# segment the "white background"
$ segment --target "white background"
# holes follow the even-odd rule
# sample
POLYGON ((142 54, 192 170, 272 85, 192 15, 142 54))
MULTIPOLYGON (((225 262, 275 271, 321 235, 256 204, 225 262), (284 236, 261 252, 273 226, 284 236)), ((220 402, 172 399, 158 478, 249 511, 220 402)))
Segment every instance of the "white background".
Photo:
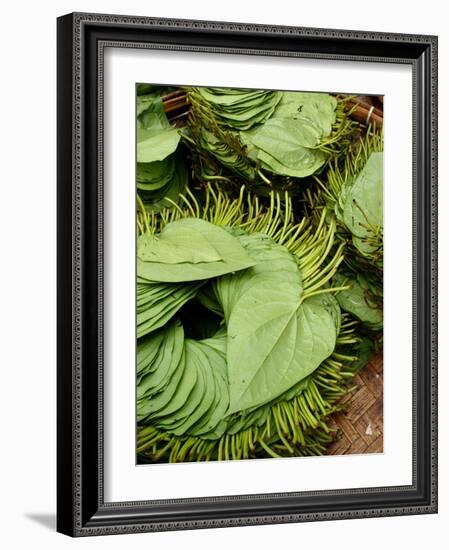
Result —
MULTIPOLYGON (((162 2, 135 1, 75 2, 62 1, 51 3, 8 3, 2 12, 1 54, 2 58, 1 115, 1 189, 0 210, 1 260, 1 333, 0 362, 2 369, 0 408, 1 420, 0 496, 1 540, 6 548, 100 548, 140 548, 146 544, 159 549, 181 547, 188 549, 246 547, 271 548, 278 546, 357 549, 391 548, 399 542, 402 548, 415 549, 432 546, 443 549, 449 517, 448 461, 449 447, 445 426, 449 408, 448 400, 442 400, 440 408, 441 439, 440 448, 440 515, 331 522, 312 524, 255 527, 73 540, 54 533, 55 487, 55 333, 56 329, 55 304, 55 108, 56 16, 72 11, 91 11, 187 18, 195 18, 340 28, 440 34, 440 125, 442 129, 440 137, 440 205, 447 204, 449 197, 447 183, 449 172, 444 153, 449 147, 449 139, 442 122, 449 120, 448 103, 441 101, 449 96, 447 65, 449 38, 443 1, 412 1, 401 4, 382 0, 350 6, 326 0, 316 3, 277 1, 260 8, 261 3, 230 0, 223 2, 178 1, 162 2)), ((449 263, 444 253, 449 221, 441 205, 440 242, 440 281, 447 281, 449 263)), ((449 376, 444 356, 441 352, 440 385, 442 395, 446 395, 449 388, 449 376)), ((446 285, 441 284, 440 312, 449 306, 446 285)), ((447 316, 441 316, 440 328, 442 345, 448 330, 447 316)))
POLYGON ((411 184, 412 126, 412 72, 410 66, 300 59, 171 52, 164 51, 108 48, 105 55, 105 114, 105 255, 105 312, 104 392, 105 396, 104 494, 106 502, 148 500, 150 487, 152 499, 300 491, 411 484, 411 412, 412 272, 412 188, 411 184), (135 466, 135 370, 124 366, 135 365, 135 273, 133 269, 135 249, 135 199, 129 188, 135 173, 135 153, 132 144, 135 138, 135 81, 140 82, 183 82, 195 85, 238 86, 264 89, 274 86, 284 89, 345 91, 385 95, 384 144, 385 148, 384 241, 384 453, 358 456, 322 457, 274 460, 211 462, 207 464, 174 464, 135 466), (397 127, 402 128, 402 139, 398 138, 397 127), (393 329, 402 327, 400 334, 393 329))

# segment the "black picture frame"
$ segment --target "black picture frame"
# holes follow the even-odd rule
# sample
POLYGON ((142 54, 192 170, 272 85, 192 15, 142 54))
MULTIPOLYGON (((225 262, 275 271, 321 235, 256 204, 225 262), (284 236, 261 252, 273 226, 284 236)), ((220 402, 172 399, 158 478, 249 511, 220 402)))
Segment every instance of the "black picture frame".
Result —
POLYGON ((58 301, 58 402, 57 530, 70 536, 80 536, 292 522, 428 513, 437 513, 437 148, 437 37, 430 36, 303 28, 76 13, 60 17, 57 22, 58 38, 57 76, 58 84, 58 203, 58 261, 57 297, 58 301), (102 291, 103 193, 102 170, 102 56, 105 43, 125 47, 131 46, 238 53, 410 64, 413 72, 413 341, 413 452, 413 483, 409 486, 272 494, 151 501, 133 502, 105 503, 103 497, 103 465, 102 291))

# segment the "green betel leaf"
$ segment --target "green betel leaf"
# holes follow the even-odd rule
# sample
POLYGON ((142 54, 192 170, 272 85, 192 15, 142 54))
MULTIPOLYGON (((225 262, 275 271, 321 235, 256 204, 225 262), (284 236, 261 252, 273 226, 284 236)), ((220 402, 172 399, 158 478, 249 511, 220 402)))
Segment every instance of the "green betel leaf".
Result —
POLYGON ((171 208, 180 201, 180 193, 183 193, 188 182, 188 172, 186 163, 178 153, 176 153, 159 162, 138 164, 137 177, 137 186, 139 191, 139 195, 144 203, 150 210, 159 211, 165 208, 171 208), (162 165, 160 176, 161 180, 156 179, 158 178, 157 170, 152 168, 142 174, 139 170, 139 166, 148 167, 152 167, 155 165, 162 165), (155 180, 149 182, 139 181, 139 174, 143 179, 147 173, 155 176, 155 180), (164 172, 163 165, 168 166, 164 172), (160 182, 164 184, 159 187, 160 182))
POLYGON ((230 149, 226 143, 204 128, 201 128, 200 139, 201 147, 217 159, 222 165, 239 174, 247 178, 252 179, 254 178, 255 172, 253 165, 243 156, 230 149))
POLYGON ((259 149, 258 155, 258 159, 263 167, 272 172, 277 174, 295 177, 306 177, 314 173, 320 169, 325 162, 326 158, 325 154, 321 151, 312 149, 302 148, 298 148, 295 154, 294 162, 294 166, 292 166, 293 162, 288 165, 284 164, 264 151, 259 149))
MULTIPOLYGON (((153 416, 161 419, 155 423, 164 422, 164 419, 170 419, 170 416, 177 413, 180 409, 186 405, 195 386, 196 385, 198 372, 191 363, 187 362, 185 356, 185 346, 178 368, 182 368, 182 375, 169 401, 165 407, 156 412, 153 416)), ((167 388, 171 390, 174 388, 167 388)))
POLYGON ((180 140, 180 134, 175 128, 163 129, 151 129, 137 128, 137 163, 146 163, 163 160, 175 151, 180 140))
POLYGON ((271 118, 259 128, 246 135, 242 132, 242 140, 248 147, 248 156, 254 156, 253 148, 257 148, 257 157, 265 168, 275 173, 296 177, 305 177, 317 171, 325 162, 326 156, 323 152, 316 148, 319 144, 321 136, 321 129, 310 120, 304 117, 298 117, 298 120, 286 118, 271 118))
POLYGON ((165 332, 161 331, 160 332, 139 342, 137 356, 137 375, 138 379, 147 372, 151 371, 155 358, 159 351, 165 336, 165 332))
POLYGON ((184 189, 188 179, 188 175, 184 160, 181 155, 174 154, 180 141, 180 135, 176 129, 172 128, 163 108, 161 97, 155 94, 137 96, 137 170, 136 175, 137 185, 143 202, 153 210, 159 210, 164 207, 170 207, 179 200, 179 195, 184 189))
MULTIPOLYGON (((254 393, 251 389, 252 379, 264 365, 265 355, 269 355, 274 341, 277 341, 299 306, 303 290, 300 273, 295 260, 287 250, 274 242, 266 235, 242 235, 238 237, 252 258, 258 263, 244 272, 223 277, 216 282, 214 289, 222 306, 228 327, 228 368, 230 384, 230 413, 261 404, 266 401, 252 403, 242 398, 240 394, 245 392, 249 385, 248 396, 251 392, 254 400, 254 393), (248 363, 248 354, 253 356, 248 363), (247 365, 242 372, 242 365, 247 365), (255 353, 249 353, 250 349, 255 353)), ((262 399, 260 394, 257 399, 262 399)))
POLYGON ((259 90, 243 89, 221 88, 197 88, 198 92, 210 103, 218 105, 232 105, 239 104, 246 101, 257 101, 260 97, 265 97, 266 93, 267 92, 259 90))
POLYGON ((357 318, 369 328, 373 330, 380 330, 383 326, 383 312, 381 294, 381 289, 376 288, 370 283, 368 279, 361 274, 355 276, 351 276, 339 273, 333 279, 335 286, 350 286, 350 290, 344 290, 338 293, 336 297, 342 309, 357 318))
POLYGON ((175 168, 175 164, 174 155, 171 155, 162 161, 158 161, 146 163, 137 163, 137 170, 136 178, 137 182, 137 188, 143 191, 152 192, 160 189, 169 183, 174 174, 175 168))
POLYGON ((287 302, 283 290, 283 283, 280 276, 275 286, 258 290, 255 286, 239 300, 231 314, 228 329, 228 367, 230 390, 230 402, 228 414, 260 406, 271 401, 292 387, 314 371, 333 351, 335 347, 340 314, 338 305, 334 299, 328 295, 318 295, 305 300, 302 304, 292 299, 287 302))
POLYGON ((369 254, 371 248, 375 246, 376 239, 383 230, 383 152, 372 152, 365 165, 352 184, 343 190, 343 221, 353 235, 354 245, 365 255, 369 254))
POLYGON ((330 135, 336 119, 336 99, 327 94, 291 92, 282 92, 280 101, 268 120, 261 125, 245 131, 240 131, 240 138, 243 144, 247 146, 248 157, 259 161, 262 167, 276 174, 297 177, 306 177, 316 172, 323 166, 327 157, 325 153, 317 148, 322 139, 330 135))
POLYGON ((146 235, 138 239, 137 254, 137 270, 139 281, 183 282, 208 279, 250 267, 255 264, 237 239, 224 229, 201 219, 189 218, 169 223, 157 238, 146 235), (165 239, 165 233, 171 237, 165 239))
POLYGON ((165 410, 167 406, 171 403, 173 398, 176 393, 185 370, 185 357, 183 352, 174 372, 171 377, 167 385, 163 390, 150 398, 145 394, 141 397, 139 397, 139 387, 142 381, 138 381, 137 412, 138 418, 147 420, 165 410))
MULTIPOLYGON (((216 392, 218 388, 216 382, 213 371, 214 371, 216 361, 221 359, 219 354, 213 350, 202 345, 201 343, 194 340, 186 339, 185 346, 186 358, 191 360, 195 363, 200 375, 203 380, 203 387, 199 404, 192 411, 188 413, 184 419, 176 424, 171 431, 176 434, 180 435, 184 433, 197 433, 195 427, 204 427, 204 422, 210 415, 213 411, 214 406, 218 403, 216 392)), ((218 420, 212 428, 216 427, 218 420)))
POLYGON ((237 130, 247 130, 256 124, 260 124, 269 118, 273 113, 276 106, 280 100, 282 95, 281 92, 253 90, 239 90, 211 88, 198 88, 193 96, 193 102, 198 101, 198 95, 201 99, 200 103, 212 111, 214 117, 219 124, 237 130))
POLYGON ((152 283, 146 284, 138 283, 137 304, 137 337, 139 338, 162 327, 180 310, 182 306, 195 297, 203 282, 198 283, 189 283, 180 285, 175 283, 152 283))
POLYGON ((321 138, 329 136, 332 130, 332 126, 335 122, 336 118, 336 114, 337 100, 328 94, 320 93, 292 92, 283 92, 282 97, 271 118, 284 118, 297 119, 300 124, 305 117, 314 123, 314 125, 320 129, 321 134, 321 138))
MULTIPOLYGON (((184 339, 184 332, 182 326, 178 323, 173 323, 163 330, 163 339, 159 349, 159 353, 153 358, 153 364, 147 364, 147 368, 139 374, 141 374, 138 386, 138 396, 139 398, 146 394, 151 395, 163 390, 167 385, 180 360, 182 354, 184 339)), ((146 351, 141 347, 145 345, 145 341, 139 344, 137 350, 137 358, 139 363, 140 355, 146 351)), ((158 340, 159 334, 147 337, 150 341, 154 339, 158 340)))
POLYGON ((158 236, 145 234, 138 238, 138 255, 140 259, 146 262, 155 262, 165 264, 216 262, 223 259, 212 245, 202 234, 202 233, 193 227, 185 227, 184 224, 175 223, 169 224, 158 236))
POLYGON ((197 342, 197 344, 205 354, 206 360, 203 364, 203 368, 208 369, 213 376, 215 388, 215 399, 207 414, 198 422, 188 430, 188 433, 194 435, 202 435, 206 438, 210 437, 215 438, 222 434, 227 424, 223 421, 229 404, 229 397, 227 373, 226 358, 226 337, 224 335, 197 342))
POLYGON ((138 128, 143 128, 148 130, 165 129, 170 128, 170 124, 164 110, 161 97, 157 94, 148 94, 150 95, 138 96, 137 99, 137 103, 136 107, 138 128))
POLYGON ((237 234, 237 238, 252 259, 256 262, 254 266, 244 271, 221 277, 215 282, 213 289, 220 305, 223 310, 225 319, 229 322, 237 304, 243 294, 247 295, 249 300, 257 299, 272 285, 285 295, 284 303, 293 302, 299 304, 303 291, 301 277, 297 264, 292 255, 283 247, 277 244, 267 236, 262 234, 242 235, 237 234))
POLYGON ((162 103, 158 94, 156 93, 148 93, 150 94, 141 95, 136 97, 136 114, 138 118, 145 112, 150 112, 154 113, 159 111, 158 107, 160 106, 163 114, 162 103))
POLYGON ((266 122, 255 134, 252 140, 254 144, 280 160, 291 162, 291 158, 298 147, 304 147, 309 148, 314 147, 319 144, 320 138, 320 129, 310 120, 302 116, 300 120, 285 118, 273 118, 266 122))

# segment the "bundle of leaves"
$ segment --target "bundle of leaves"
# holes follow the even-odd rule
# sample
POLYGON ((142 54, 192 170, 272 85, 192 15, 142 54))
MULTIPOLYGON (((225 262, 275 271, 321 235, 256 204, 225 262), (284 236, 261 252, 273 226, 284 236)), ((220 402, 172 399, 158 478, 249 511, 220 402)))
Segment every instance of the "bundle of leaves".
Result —
POLYGON ((138 455, 142 462, 251 458, 271 456, 298 456, 322 454, 336 434, 328 425, 328 416, 337 409, 339 400, 349 390, 348 381, 353 376, 354 346, 360 342, 353 333, 355 323, 343 315, 334 294, 343 288, 328 287, 343 259, 343 245, 334 247, 336 223, 327 224, 325 210, 317 227, 295 221, 288 195, 271 194, 269 207, 262 207, 257 198, 242 190, 236 200, 209 186, 202 206, 188 190, 178 206, 157 213, 141 208, 139 215, 139 233, 137 250, 138 368, 138 455))
POLYGON ((148 93, 137 96, 137 155, 136 184, 141 199, 152 208, 159 209, 170 204, 169 200, 176 201, 185 188, 188 180, 188 174, 183 155, 178 150, 181 136, 178 130, 171 126, 164 111, 160 92, 155 92, 150 88, 148 93))
POLYGON ((209 111, 213 115, 218 124, 237 130, 246 130, 267 120, 272 114, 281 98, 280 92, 265 90, 222 88, 194 88, 189 94, 190 101, 199 105, 208 104, 208 108, 205 113, 206 117, 209 111))
POLYGON ((283 189, 290 183, 292 178, 305 178, 320 171, 329 160, 342 152, 349 144, 354 128, 344 109, 344 102, 328 94, 320 93, 242 91, 230 89, 206 89, 196 88, 187 90, 191 108, 188 127, 194 148, 207 153, 200 158, 199 176, 207 178, 216 175, 227 175, 228 171, 253 181, 260 181, 266 184, 278 183, 283 189), (235 104, 238 108, 239 124, 235 119, 235 104), (219 163, 208 162, 211 156, 219 163), (244 101, 236 101, 243 97, 244 101))
POLYGON ((337 237, 345 246, 345 260, 339 272, 334 279, 335 284, 350 286, 347 290, 343 291, 336 296, 342 308, 361 321, 369 331, 380 331, 383 325, 383 152, 382 134, 370 128, 366 135, 357 142, 353 150, 344 160, 343 164, 337 160, 330 165, 325 178, 315 178, 319 186, 315 194, 309 193, 310 212, 326 207, 337 224, 337 237))

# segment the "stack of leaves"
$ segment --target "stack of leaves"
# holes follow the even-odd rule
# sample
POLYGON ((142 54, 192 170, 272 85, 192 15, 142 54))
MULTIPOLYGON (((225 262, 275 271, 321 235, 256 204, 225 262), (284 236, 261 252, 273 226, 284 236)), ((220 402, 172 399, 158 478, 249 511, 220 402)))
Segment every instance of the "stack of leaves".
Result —
POLYGON ((230 89, 198 89, 187 89, 192 109, 189 125, 194 141, 194 145, 216 158, 223 167, 253 181, 257 176, 266 183, 271 183, 272 175, 288 178, 304 178, 320 171, 331 157, 337 155, 348 145, 354 127, 344 112, 343 104, 330 95, 321 93, 241 91, 230 89), (266 103, 258 103, 264 98, 266 103))
POLYGON ((190 100, 200 105, 208 104, 208 109, 204 111, 206 117, 210 112, 218 124, 236 130, 247 130, 257 124, 265 122, 273 113, 281 98, 280 92, 264 90, 223 88, 196 88, 190 91, 189 96, 190 100))
MULTIPOLYGON (((219 165, 248 180, 253 181, 256 177, 256 169, 253 163, 247 157, 245 149, 236 135, 231 132, 225 132, 217 125, 213 131, 202 125, 201 126, 197 138, 200 148, 204 151, 218 161, 219 165)), ((215 179, 218 171, 215 166, 211 165, 207 156, 201 170, 201 177, 207 180, 215 179)))
POLYGON ((186 165, 180 154, 176 153, 181 137, 179 131, 171 126, 164 111, 160 94, 152 92, 152 93, 137 96, 137 167, 136 176, 138 192, 143 201, 153 208, 158 209, 168 205, 167 198, 176 201, 179 195, 184 189, 187 183, 188 177, 186 165))
POLYGON ((347 390, 346 379, 352 377, 351 362, 356 358, 344 354, 344 348, 358 341, 351 335, 353 323, 343 320, 338 303, 332 295, 340 289, 327 287, 343 259, 341 245, 332 253, 336 225, 326 226, 324 211, 318 229, 295 223, 289 198, 272 193, 270 208, 260 208, 257 200, 242 190, 238 200, 209 188, 205 207, 200 206, 193 196, 183 198, 185 207, 150 215, 143 209, 139 213, 142 230, 138 240, 138 449, 141 459, 153 462, 161 460, 182 461, 188 457, 192 460, 321 454, 335 435, 327 424, 327 418, 336 408, 337 401, 347 390))
POLYGON ((383 323, 382 303, 383 291, 383 170, 382 134, 371 131, 357 143, 353 152, 345 160, 343 168, 335 161, 327 172, 325 180, 317 179, 320 187, 317 195, 309 197, 312 208, 325 206, 332 211, 337 221, 338 236, 346 244, 345 261, 335 280, 337 285, 348 285, 349 289, 336 295, 341 307, 363 323, 367 329, 377 331, 382 329, 383 323))
POLYGON ((240 132, 241 141, 248 147, 248 155, 259 163, 261 167, 275 174, 303 178, 317 172, 324 164, 328 156, 325 147, 326 140, 331 134, 333 125, 336 120, 336 112, 337 100, 328 94, 287 92, 281 92, 281 100, 269 120, 251 130, 240 132))
POLYGON ((377 128, 364 128, 348 118, 348 100, 326 94, 213 88, 185 88, 167 93, 165 111, 160 88, 139 84, 137 102, 137 139, 138 237, 137 256, 138 416, 137 451, 140 462, 232 459, 323 454, 337 432, 330 428, 329 416, 341 407, 340 399, 350 391, 351 378, 372 356, 383 328, 383 184, 382 137, 377 128), (174 112, 172 124, 166 117, 169 110, 174 112))

